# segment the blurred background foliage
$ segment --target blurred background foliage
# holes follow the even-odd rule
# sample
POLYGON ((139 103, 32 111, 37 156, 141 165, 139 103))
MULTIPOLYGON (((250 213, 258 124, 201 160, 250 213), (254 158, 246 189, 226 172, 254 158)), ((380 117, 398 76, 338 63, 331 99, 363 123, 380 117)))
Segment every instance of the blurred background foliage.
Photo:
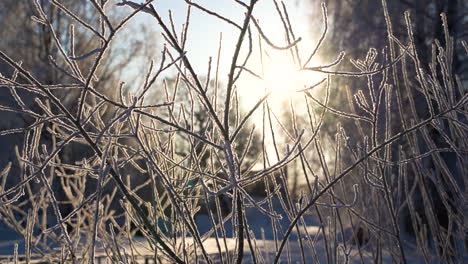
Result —
MULTIPOLYGON (((343 112, 350 112, 364 116, 368 114, 356 100, 360 91, 365 91, 362 100, 378 104, 370 105, 378 116, 392 113, 390 117, 374 119, 375 126, 365 125, 355 120, 338 117, 332 113, 327 113, 320 135, 322 141, 307 150, 304 157, 315 161, 316 166, 323 168, 325 163, 316 151, 328 143, 332 146, 343 145, 343 164, 329 169, 337 171, 354 162, 361 152, 376 146, 387 138, 387 122, 391 118, 390 134, 395 135, 411 125, 429 117, 429 109, 441 107, 435 98, 427 102, 417 71, 444 84, 453 79, 459 87, 450 91, 453 103, 468 92, 468 56, 460 42, 468 37, 468 2, 461 0, 391 0, 387 1, 359 0, 355 1, 325 0, 328 12, 328 31, 318 55, 322 61, 334 61, 341 50, 346 53, 345 59, 332 70, 358 73, 384 67, 388 72, 354 77, 334 76, 331 85, 330 107, 343 112), (403 47, 409 44, 408 21, 404 14, 409 10, 415 43, 412 55, 417 54, 420 61, 418 65, 405 54, 403 47), (379 101, 381 83, 394 87, 387 101, 379 101), (443 50, 448 51, 447 65, 438 56, 443 50), (348 132, 346 138, 340 134, 341 127, 348 132), (393 27, 390 41, 388 24, 393 27), (442 20, 441 13, 446 14, 446 21, 442 20), (387 15, 383 3, 387 3, 387 15), (397 57, 400 62, 392 64, 397 57), (444 22, 449 32, 444 31, 444 22)), ((375 165, 372 172, 380 179, 388 178, 389 185, 399 189, 398 184, 412 187, 418 182, 420 186, 412 194, 417 215, 409 213, 403 193, 386 194, 370 185, 363 178, 363 170, 357 170, 343 181, 342 188, 336 195, 346 201, 353 200, 348 187, 357 182, 362 186, 356 210, 369 221, 388 222, 388 212, 377 207, 390 199, 392 208, 407 208, 397 215, 402 219, 402 227, 407 231, 416 233, 435 215, 437 225, 447 229, 449 224, 448 214, 461 221, 465 212, 455 209, 464 194, 456 193, 444 173, 448 173, 456 179, 465 192, 466 151, 459 155, 448 151, 436 157, 430 155, 405 171, 409 179, 403 183, 403 174, 395 167, 383 168, 375 165), (367 215, 370 208, 381 213, 367 215), (427 212, 426 207, 433 207, 433 213, 427 212), (441 167, 449 169, 441 174, 441 167), (430 195, 429 199, 423 195, 427 191, 430 195)), ((55 5, 43 0, 38 1, 52 23, 52 28, 33 21, 37 14, 32 0, 1 0, 0 5, 0 49, 23 65, 43 84, 74 83, 73 78, 59 69, 65 64, 60 50, 54 43, 54 38, 58 38, 69 55, 73 36, 76 57, 102 46, 101 40, 81 26, 74 28, 67 27, 74 21, 55 5)), ((151 60, 157 57, 159 34, 140 23, 130 25, 105 55, 93 80, 93 87, 108 98, 118 99, 122 78, 126 80, 125 91, 137 87, 143 80, 151 60)), ((160 103, 174 100, 174 107, 161 115, 168 120, 180 123, 189 130, 212 139, 219 139, 220 135, 214 133, 214 125, 202 103, 178 74, 157 85, 167 87, 164 96, 161 89, 148 96, 148 102, 160 103)), ((440 148, 455 147, 466 150, 464 143, 450 125, 446 124, 443 131, 431 128, 414 137, 404 137, 397 142, 403 149, 393 147, 377 155, 397 163, 404 155, 415 156, 430 151, 433 146, 440 148), (445 135, 452 135, 453 146, 442 139, 445 135)), ((189 167, 215 167, 216 162, 204 143, 198 139, 189 140, 179 133, 176 140, 171 139, 172 135, 159 139, 162 147, 172 150, 177 158, 188 157, 183 163, 189 167)), ((26 150, 29 143, 25 133, 0 135, 0 170, 12 163, 8 185, 12 186, 19 181, 22 171, 15 148, 26 150)), ((250 146, 235 145, 238 157, 246 157, 241 169, 245 174, 256 172, 251 164, 258 160, 262 150, 262 137, 251 129, 255 124, 248 123, 239 134, 240 142, 250 142, 250 146)), ((59 3, 91 25, 99 27, 100 21, 91 2, 68 0, 59 3)), ((62 151, 59 158, 64 164, 76 164, 94 154, 85 144, 73 143, 62 151)), ((288 188, 293 196, 306 187, 298 185, 298 179, 304 170, 299 158, 279 172, 295 179, 289 187, 284 181, 282 188, 288 188)), ((0 130, 27 127, 33 120, 24 115, 2 111, 0 130)), ((55 94, 71 112, 75 112, 81 89, 52 87, 55 94)), ((321 1, 303 0, 309 3, 312 23, 319 25, 311 27, 313 36, 320 36, 324 28, 317 18, 322 16, 321 1)), ((290 134, 294 134, 293 123, 306 124, 307 116, 293 116, 285 110, 283 118, 290 134)), ((29 90, 17 89, 26 104, 38 114, 42 111, 29 90)), ((0 105, 19 107, 12 98, 9 90, 2 87, 0 93, 0 105)), ((40 140, 50 147, 54 141, 53 128, 44 127, 40 140)), ((63 183, 50 173, 59 201, 70 198, 61 190, 63 183)), ((237 124, 246 111, 234 103, 230 123, 237 124)), ((75 61, 84 74, 93 67, 93 55, 86 59, 75 61)), ((0 60, 0 74, 9 78, 15 74, 9 66, 0 60)), ((108 122, 116 111, 110 106, 99 113, 101 119, 108 122)), ((206 83, 211 93, 224 91, 223 83, 215 83, 210 80, 206 83)), ((16 212, 24 212, 34 200, 27 196, 16 212)), ((347 209, 321 209, 315 208, 319 215, 325 211, 330 215, 347 209)), ((136 186, 144 184, 148 179, 134 176, 136 186)), ((92 184, 83 183, 83 192, 89 195, 92 184)), ((45 192, 31 190, 29 196, 45 196, 45 192)), ((116 10, 112 19, 119 20, 124 14, 116 10)), ((191 179, 186 182, 191 187, 195 186, 197 179, 191 179)), ((141 196, 142 200, 155 198, 148 193, 141 196)), ((329 161, 335 153, 336 148, 327 153, 329 161)), ((136 169, 130 168, 129 174, 137 175, 136 169)), ((63 169, 61 176, 73 173, 63 169)), ((223 99, 214 104, 222 107, 223 99)), ((135 143, 129 140, 124 143, 130 146, 135 143)), ((18 75, 17 82, 25 82, 18 75)), ((319 172, 326 177, 329 172, 319 172)), ((114 197, 109 187, 109 197, 114 197)), ((73 206, 62 212, 70 212, 73 206)), ((141 161, 142 172, 146 169, 141 161)), ((221 174, 219 169, 212 174, 221 174)), ((1 215, 6 218, 15 216, 1 215)), ((95 179, 89 181, 95 185, 95 179)))

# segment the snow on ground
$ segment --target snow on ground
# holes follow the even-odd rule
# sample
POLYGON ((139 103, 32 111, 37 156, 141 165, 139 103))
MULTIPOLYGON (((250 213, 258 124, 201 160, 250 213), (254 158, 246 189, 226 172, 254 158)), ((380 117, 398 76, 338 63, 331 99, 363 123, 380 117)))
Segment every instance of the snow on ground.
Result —
POLYGON ((4 224, 0 222, 0 255, 9 255, 13 254, 14 243, 18 243, 20 245, 24 245, 24 239, 15 232, 5 226, 4 224))
MULTIPOLYGON (((273 207, 277 213, 283 216, 277 223, 278 235, 278 241, 274 240, 274 234, 270 217, 266 216, 254 207, 246 208, 245 213, 249 223, 250 230, 253 235, 252 242, 258 252, 252 254, 247 238, 244 243, 245 256, 242 263, 254 263, 254 255, 257 263, 273 263, 278 248, 282 238, 282 233, 288 228, 290 221, 282 209, 278 200, 274 198, 273 207)), ((291 234, 280 258, 280 263, 306 263, 327 263, 326 243, 322 235, 322 229, 316 219, 312 216, 305 216, 304 221, 299 226, 299 233, 295 229, 291 234)), ((195 219, 201 236, 205 237, 203 244, 207 253, 215 263, 220 263, 222 257, 224 261, 235 258, 236 239, 233 235, 231 221, 227 221, 224 225, 226 233, 226 239, 222 238, 220 230, 218 228, 219 240, 215 237, 214 233, 204 236, 211 228, 211 221, 207 215, 197 215, 195 219)), ((154 251, 144 237, 135 237, 131 244, 123 241, 124 254, 140 256, 136 258, 138 263, 153 263, 152 258, 154 251), (142 256, 148 256, 147 260, 142 256)), ((24 253, 24 240, 12 231, 7 229, 4 225, 0 224, 0 255, 12 255, 15 242, 19 244, 19 253, 24 253)), ((200 249, 192 238, 188 237, 183 243, 181 238, 176 246, 182 253, 184 243, 188 263, 200 262, 205 263, 200 249), (198 247, 196 256, 194 247, 198 247)), ((364 249, 359 252, 356 246, 348 243, 348 248, 352 247, 347 253, 349 263, 374 263, 371 254, 364 249)), ((404 247, 407 253, 408 263, 424 263, 424 259, 420 256, 414 246, 408 245, 404 247)), ((339 256, 331 263, 346 263, 341 244, 337 245, 339 256)), ((98 255, 103 256, 98 263, 113 263, 104 257, 104 251, 100 248, 98 255)), ((394 262, 388 253, 383 258, 383 263, 390 263, 394 262)), ((349 241, 350 230, 346 230, 345 235, 349 241)), ((266 204, 262 206, 266 208, 266 204)))
MULTIPOLYGON (((327 258, 323 239, 317 239, 313 247, 309 247, 309 241, 301 240, 303 248, 305 248, 303 256, 299 240, 293 240, 288 242, 281 256, 279 263, 304 263, 321 263, 327 263, 327 258)), ((258 240, 252 241, 256 246, 256 253, 252 254, 250 247, 249 249, 248 241, 244 239, 244 253, 243 264, 255 263, 253 257, 256 256, 256 263, 273 263, 276 256, 276 249, 279 245, 273 240, 258 240)), ((236 239, 232 238, 222 239, 219 240, 220 250, 218 248, 218 243, 215 238, 209 238, 203 241, 206 252, 215 263, 221 263, 221 257, 225 262, 227 258, 231 260, 235 259, 235 255, 236 239)), ((346 262, 342 254, 335 263, 372 263, 372 257, 368 252, 363 252, 362 262, 357 250, 351 250, 348 256, 350 262, 346 262)), ((200 249, 197 250, 197 257, 193 252, 193 247, 195 244, 194 238, 186 238, 185 243, 187 254, 188 263, 194 263, 198 260, 199 263, 206 263, 200 249)), ((154 252, 143 238, 136 238, 134 254, 144 256, 152 256, 154 252)), ((384 263, 392 263, 388 256, 384 258, 384 263)), ((139 258, 139 263, 145 263, 145 258, 139 258)), ((128 246, 125 252, 129 253, 131 251, 128 246)), ((177 247, 182 251, 182 243, 177 247)))

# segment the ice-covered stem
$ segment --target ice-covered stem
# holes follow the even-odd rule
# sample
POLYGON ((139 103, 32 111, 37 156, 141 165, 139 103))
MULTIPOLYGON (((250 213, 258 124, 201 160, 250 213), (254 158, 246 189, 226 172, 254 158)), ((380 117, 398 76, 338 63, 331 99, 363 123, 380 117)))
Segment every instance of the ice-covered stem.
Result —
POLYGON ((232 143, 228 140, 226 140, 224 150, 229 171, 229 178, 231 182, 234 186, 234 198, 232 202, 232 208, 236 210, 234 215, 235 221, 232 221, 234 230, 237 230, 237 240, 236 259, 236 263, 240 264, 242 261, 244 253, 244 233, 243 210, 243 206, 242 195, 237 185, 238 184, 239 176, 237 160, 233 151, 232 147, 232 143))
POLYGON ((100 203, 101 205, 102 191, 102 184, 105 178, 108 174, 110 167, 106 163, 112 140, 108 140, 107 144, 106 144, 103 158, 101 160, 101 167, 100 165, 98 180, 95 193, 96 193, 95 208, 93 224, 92 228, 91 249, 91 255, 90 259, 94 264, 95 258, 95 251, 97 238, 97 234, 99 222, 101 218, 101 208, 100 203))
POLYGON ((245 230, 243 219, 243 206, 242 195, 238 189, 235 189, 236 197, 235 202, 236 200, 236 205, 237 237, 237 241, 238 241, 237 245, 236 262, 237 264, 241 264, 242 262, 243 257, 244 253, 244 228, 245 230))
POLYGON ((257 0, 251 0, 249 5, 239 37, 235 47, 234 55, 233 56, 228 77, 228 82, 227 86, 225 103, 224 116, 224 126, 225 130, 224 138, 229 140, 229 116, 231 99, 231 95, 233 88, 235 80, 235 74, 234 74, 236 67, 237 62, 245 35, 249 26, 250 19, 251 19, 254 6, 257 0))

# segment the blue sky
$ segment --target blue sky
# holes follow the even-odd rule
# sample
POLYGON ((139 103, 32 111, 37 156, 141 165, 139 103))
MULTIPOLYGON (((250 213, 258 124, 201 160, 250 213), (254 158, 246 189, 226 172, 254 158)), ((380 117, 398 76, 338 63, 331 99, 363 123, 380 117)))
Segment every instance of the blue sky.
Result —
MULTIPOLYGON (((279 51, 271 49, 264 41, 260 41, 256 28, 252 26, 253 40, 253 53, 246 67, 258 74, 267 78, 261 80, 246 72, 242 74, 236 85, 238 93, 241 98, 241 104, 245 111, 250 110, 265 94, 265 90, 274 91, 269 98, 270 105, 277 106, 276 111, 281 112, 283 104, 292 96, 300 98, 301 94, 291 92, 317 83, 319 78, 323 78, 316 73, 302 71, 296 75, 298 67, 294 62, 289 51, 279 51), (263 63, 260 63, 259 41, 262 46, 263 63)), ((226 84, 234 50, 240 31, 235 27, 193 7, 191 11, 188 38, 186 49, 187 56, 199 77, 207 76, 209 58, 212 57, 211 78, 214 79, 219 43, 220 33, 222 33, 222 50, 220 60, 219 79, 221 86, 226 84)), ((310 8, 320 8, 320 3, 311 4, 307 0, 297 1, 285 1, 292 27, 297 38, 302 37, 298 45, 301 58, 308 58, 320 36, 312 34, 323 30, 322 17, 312 17, 310 8)), ((254 15, 264 32, 272 42, 279 46, 286 46, 285 33, 282 22, 277 13, 273 0, 259 0, 254 9, 254 15)), ((186 22, 187 8, 186 0, 158 0, 153 3, 163 20, 169 25, 169 10, 171 10, 175 25, 175 29, 180 37, 182 26, 186 22)), ((233 0, 191 0, 208 9, 216 12, 242 26, 246 9, 233 0)), ((133 24, 142 24, 157 32, 157 44, 154 53, 155 64, 159 65, 160 56, 164 40, 160 34, 161 30, 154 17, 145 13, 140 13, 133 19, 133 24)), ((132 62, 127 85, 137 88, 142 80, 135 81, 132 76, 145 76, 149 66, 141 61, 132 62)), ((249 41, 245 40, 238 65, 243 62, 249 41)), ((261 112, 257 110, 253 117, 257 121, 261 120, 261 112)), ((174 76, 177 68, 173 67, 165 76, 174 76)), ((132 32, 129 37, 140 38, 144 35, 132 32)), ((311 62, 316 65, 321 62, 316 59, 311 62)))
MULTIPOLYGON (((261 80, 246 72, 241 77, 236 84, 241 104, 245 111, 250 110, 265 94, 265 90, 276 90, 268 99, 275 112, 280 113, 284 104, 291 97, 302 98, 302 94, 291 92, 318 83, 317 73, 300 71, 300 76, 294 72, 297 67, 291 58, 289 51, 278 51, 271 49, 263 40, 263 67, 260 61, 259 37, 256 30, 253 26, 253 52, 247 67, 259 75, 270 76, 270 80, 261 80), (268 59, 265 53, 269 53, 268 59), (282 92, 283 88, 287 92, 282 92)), ((192 7, 186 51, 189 59, 198 76, 206 76, 208 68, 209 57, 212 57, 212 70, 211 77, 213 78, 216 65, 220 33, 222 33, 222 51, 220 62, 219 78, 221 85, 226 84, 233 53, 240 31, 233 26, 192 7)), ((285 1, 289 16, 296 38, 301 37, 298 47, 302 58, 308 58, 320 36, 311 33, 323 31, 322 17, 311 17, 310 8, 320 8, 319 1, 311 7, 310 1, 285 1)), ((285 34, 282 22, 277 13, 273 0, 259 0, 254 9, 254 17, 258 19, 263 31, 271 41, 280 46, 286 46, 285 34)), ((193 2, 218 13, 242 26, 245 9, 233 0, 192 0, 193 2)), ((159 0, 153 5, 169 26, 169 10, 171 10, 176 30, 179 35, 187 16, 187 5, 184 0, 159 0)), ((143 23, 158 32, 162 32, 154 17, 144 13, 139 13, 135 19, 134 23, 143 23)), ((138 71, 138 76, 144 76, 149 65, 141 64, 137 67, 132 67, 131 71, 138 71)), ((252 117, 255 123, 262 121, 261 111, 256 111, 252 117)), ((158 45, 155 53, 156 65, 160 64, 158 59, 162 46, 158 45)), ((238 64, 243 61, 248 42, 244 41, 244 49, 238 64)), ((177 69, 173 68, 169 75, 173 75, 177 69)), ((162 37, 158 36, 160 45, 163 41, 162 37)), ((128 85, 136 85, 136 81, 128 85)), ((318 64, 317 60, 311 63, 318 64)), ((137 34, 132 35, 138 39, 137 34)))
MULTIPOLYGON (((205 13, 195 8, 192 8, 188 39, 187 54, 198 74, 202 75, 206 74, 209 56, 213 57, 213 61, 216 61, 219 42, 220 32, 222 32, 222 38, 221 77, 227 73, 232 56, 235 43, 240 31, 231 25, 205 13)), ((254 14, 258 20, 259 19, 263 29, 275 43, 284 44, 281 21, 276 13, 274 5, 272 0, 260 0, 255 7, 254 14)), ((302 45, 307 45, 311 46, 314 41, 309 35, 311 31, 309 25, 311 20, 310 16, 307 12, 307 7, 303 2, 307 1, 286 1, 286 5, 297 35, 303 37, 302 45)), ((232 0, 195 0, 192 1, 209 9, 217 12, 237 23, 242 25, 245 9, 232 0)), ((171 9, 176 26, 176 30, 180 32, 183 23, 185 23, 187 6, 184 0, 158 0, 154 5, 166 21, 169 21, 168 11, 171 9)), ((159 28, 152 17, 146 14, 140 14, 136 21, 143 23, 159 28)))
MULTIPOLYGON (((247 67, 260 75, 271 76, 271 80, 261 80, 245 72, 236 84, 241 100, 241 104, 246 111, 250 110, 264 95, 266 90, 290 89, 289 94, 280 92, 269 97, 270 106, 274 107, 273 111, 279 113, 283 111, 282 106, 290 96, 302 96, 297 93, 292 93, 291 90, 298 90, 317 82, 316 73, 306 72, 301 72, 301 77, 294 73, 290 74, 295 66, 289 51, 274 51, 265 42, 260 40, 256 29, 252 26, 253 38, 253 53, 247 67), (260 61, 259 42, 263 42, 263 67, 260 61), (268 86, 280 86, 273 89, 268 86), (270 57, 265 56, 266 51, 270 57)), ((233 53, 240 31, 235 27, 195 8, 192 8, 186 51, 189 59, 198 76, 206 76, 208 68, 209 57, 212 57, 212 79, 217 57, 220 33, 222 33, 222 54, 220 60, 219 78, 222 84, 226 84, 233 53)), ((302 58, 307 58, 312 51, 320 36, 315 36, 311 33, 323 31, 322 17, 311 17, 308 1, 302 1, 285 1, 292 27, 297 38, 301 37, 298 47, 302 58)), ((282 22, 277 13, 273 0, 259 0, 253 12, 263 31, 273 43, 279 46, 286 46, 285 33, 282 22)), ((246 9, 233 0, 191 0, 208 9, 215 11, 242 26, 246 9)), ((153 5, 169 26, 169 18, 168 11, 171 10, 176 30, 179 34, 186 19, 187 11, 187 5, 184 0, 159 0, 153 5)), ((136 18, 134 22, 144 24, 160 32, 160 28, 153 17, 142 12, 136 18)), ((261 111, 256 111, 252 117, 255 123, 262 123, 261 111)), ((248 43, 245 40, 238 65, 243 61, 248 43)), ((320 8, 318 1, 314 8, 320 8)), ((156 57, 156 64, 160 63, 156 57)), ((163 43, 162 36, 159 41, 163 43)), ((140 67, 139 71, 146 69, 140 67)), ((275 157, 270 157, 273 162, 275 157)))

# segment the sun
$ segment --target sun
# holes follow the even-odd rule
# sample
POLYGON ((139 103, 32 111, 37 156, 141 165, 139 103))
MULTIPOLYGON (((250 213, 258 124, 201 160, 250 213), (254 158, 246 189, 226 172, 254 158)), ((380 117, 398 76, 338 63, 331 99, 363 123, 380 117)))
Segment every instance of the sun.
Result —
POLYGON ((299 66, 296 65, 286 57, 282 58, 280 57, 269 61, 263 65, 264 69, 263 79, 263 83, 267 91, 271 92, 273 96, 291 96, 299 90, 304 88, 305 84, 303 77, 301 74, 299 66))
MULTIPOLYGON (((301 70, 300 62, 292 56, 291 51, 277 50, 270 50, 262 54, 261 59, 251 60, 247 67, 252 74, 245 74, 239 83, 239 91, 244 105, 246 109, 250 109, 259 102, 260 99, 267 95, 267 100, 272 108, 278 110, 291 100, 298 102, 302 101, 304 95, 303 90, 316 84, 324 77, 316 72, 301 70)), ((318 90, 319 86, 311 91, 314 95, 318 90)))
POLYGON ((262 73, 262 84, 266 91, 271 93, 270 97, 276 101, 281 100, 286 100, 294 97, 303 96, 301 91, 317 83, 321 78, 320 74, 314 72, 302 70, 297 58, 295 59, 289 51, 279 51, 274 53, 270 53, 269 56, 264 59, 261 65, 262 73))

